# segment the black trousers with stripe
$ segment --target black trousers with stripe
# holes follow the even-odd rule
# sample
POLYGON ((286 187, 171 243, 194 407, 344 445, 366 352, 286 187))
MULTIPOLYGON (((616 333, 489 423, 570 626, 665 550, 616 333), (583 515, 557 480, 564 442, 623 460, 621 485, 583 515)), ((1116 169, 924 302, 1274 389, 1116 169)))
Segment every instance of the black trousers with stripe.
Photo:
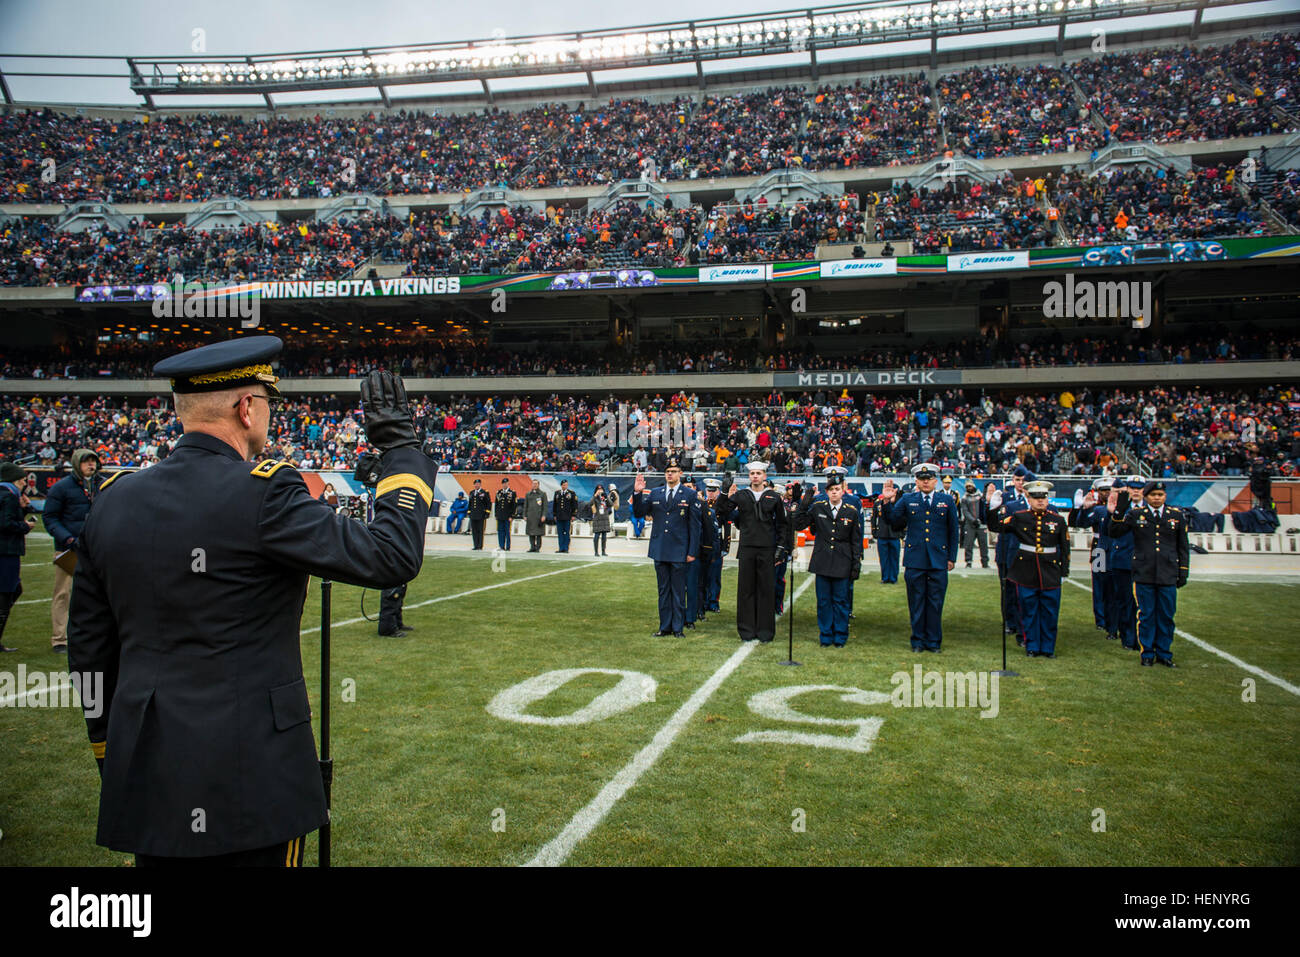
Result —
POLYGON ((163 857, 140 854, 135 855, 136 867, 301 867, 306 835, 266 847, 221 855, 202 857, 163 857))

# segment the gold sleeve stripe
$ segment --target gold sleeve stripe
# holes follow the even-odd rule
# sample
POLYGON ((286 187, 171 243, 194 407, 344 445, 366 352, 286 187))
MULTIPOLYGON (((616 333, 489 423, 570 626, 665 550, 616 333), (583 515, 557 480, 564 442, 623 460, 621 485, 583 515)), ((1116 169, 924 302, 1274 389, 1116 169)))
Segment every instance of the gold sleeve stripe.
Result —
POLYGON ((91 742, 92 751, 95 758, 100 759, 105 758, 106 744, 106 739, 105 741, 91 742))
POLYGON ((267 479, 271 478, 279 469, 290 466, 288 462, 267 459, 260 462, 252 469, 251 474, 256 477, 267 479))
POLYGON ((124 474, 126 470, 121 470, 114 473, 105 481, 99 487, 98 491, 101 492, 115 481, 122 475, 124 474))
POLYGON ((385 477, 379 482, 376 489, 376 497, 381 497, 386 494, 401 489, 411 489, 420 495, 424 500, 426 507, 432 504, 433 492, 429 485, 418 476, 412 473, 399 473, 385 477))

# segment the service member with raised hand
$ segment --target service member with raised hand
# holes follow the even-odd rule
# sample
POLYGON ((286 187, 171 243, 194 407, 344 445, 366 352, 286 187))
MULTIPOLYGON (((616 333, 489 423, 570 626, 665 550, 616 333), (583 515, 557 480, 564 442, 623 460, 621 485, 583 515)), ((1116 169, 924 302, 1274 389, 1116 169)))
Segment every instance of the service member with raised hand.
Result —
POLYGON ((1189 544, 1186 518, 1180 510, 1166 504, 1166 488, 1164 482, 1152 481, 1143 487, 1144 506, 1130 507, 1129 498, 1120 497, 1110 521, 1110 535, 1119 536, 1130 530, 1133 538, 1132 580, 1137 606, 1137 639, 1141 647, 1141 664, 1147 667, 1157 663, 1170 668, 1176 667, 1172 657, 1172 639, 1174 634, 1177 591, 1186 584, 1189 572, 1189 544))
MULTIPOLYGON (((767 463, 759 461, 748 464, 750 486, 742 490, 733 484, 726 487, 727 495, 718 497, 716 505, 720 518, 734 521, 740 535, 738 550, 737 625, 741 641, 759 640, 763 644, 772 641, 775 634, 775 568, 788 540, 788 517, 781 498, 766 482, 767 463)), ((730 482, 729 472, 723 483, 730 482)))
POLYGON ((655 565, 658 593, 659 628, 652 636, 684 637, 687 565, 698 557, 700 536, 700 511, 694 504, 694 495, 681 484, 682 471, 679 459, 674 455, 666 459, 665 475, 666 485, 647 492, 644 474, 639 472, 635 476, 631 506, 633 514, 641 518, 650 517, 653 521, 648 553, 655 565))
POLYGON ((904 533, 904 575, 911 621, 911 646, 913 651, 940 653, 942 641, 942 615, 949 575, 955 564, 959 544, 957 507, 950 494, 935 489, 939 472, 933 464, 923 463, 911 469, 918 488, 895 499, 883 491, 881 496, 888 504, 887 519, 895 529, 904 533))
POLYGON ((84 529, 71 602, 69 645, 71 671, 103 673, 103 701, 84 700, 89 737, 102 777, 97 843, 135 856, 139 865, 203 863, 281 866, 301 864, 304 836, 326 823, 326 807, 301 660, 299 629, 310 574, 376 589, 400 585, 418 576, 437 466, 420 451, 401 378, 374 372, 360 386, 367 438, 379 459, 374 521, 366 526, 317 501, 289 463, 255 460, 265 446, 273 410, 281 401, 270 362, 282 347, 278 337, 257 336, 213 344, 163 360, 153 372, 172 381, 176 411, 185 431, 170 457, 149 469, 117 475, 104 484, 84 529))
POLYGON ((815 538, 809 571, 816 576, 817 616, 821 647, 843 647, 847 641, 849 624, 849 584, 860 575, 863 552, 860 509, 846 501, 844 494, 846 486, 843 475, 831 474, 827 479, 825 498, 817 497, 815 485, 805 492, 794 513, 792 524, 798 530, 812 527, 815 538))
POLYGON ((1045 480, 1025 484, 1024 490, 1029 509, 1013 511, 1004 503, 990 513, 989 524, 1015 544, 1007 577, 1015 586, 1024 629, 1026 656, 1054 658, 1059 615, 1062 582, 1069 574, 1070 542, 1067 520, 1048 506, 1048 494, 1054 486, 1045 480))

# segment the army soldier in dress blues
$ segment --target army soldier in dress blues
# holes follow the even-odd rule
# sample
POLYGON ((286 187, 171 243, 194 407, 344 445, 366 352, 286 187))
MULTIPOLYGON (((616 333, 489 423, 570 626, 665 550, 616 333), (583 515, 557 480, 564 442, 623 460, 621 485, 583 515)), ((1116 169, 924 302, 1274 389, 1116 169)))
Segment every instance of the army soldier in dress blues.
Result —
POLYGON ((473 483, 473 488, 469 496, 468 514, 473 544, 472 550, 483 550, 485 523, 491 512, 491 495, 481 487, 481 480, 476 478, 473 483))
POLYGON ((1094 534, 1089 544, 1093 608, 1095 625, 1110 638, 1116 637, 1116 630, 1106 617, 1111 587, 1109 570, 1112 547, 1111 539, 1107 532, 1109 517, 1107 502, 1115 480, 1107 475, 1094 481, 1090 492, 1079 506, 1069 511, 1069 522, 1072 527, 1095 529, 1094 534))
POLYGON ((171 454, 159 464, 135 473, 120 472, 102 486, 83 533, 71 604, 69 643, 71 671, 104 674, 103 701, 85 701, 88 733, 102 776, 97 843, 136 856, 138 865, 189 863, 292 865, 302 862, 303 836, 325 824, 327 813, 300 653, 299 628, 310 574, 376 589, 401 585, 419 574, 436 466, 421 452, 400 377, 374 372, 360 386, 368 443, 381 454, 373 523, 365 525, 316 500, 291 464, 269 460, 252 463, 265 446, 273 409, 280 399, 270 361, 282 348, 276 337, 260 336, 225 341, 171 357, 155 366, 154 374, 172 379, 176 412, 186 431, 171 454))
MULTIPOLYGON (((1007 633, 1016 635, 1017 645, 1024 646, 1024 632, 1020 608, 1016 600, 1015 584, 1007 578, 1015 553, 1015 544, 1009 536, 999 535, 995 551, 995 559, 999 577, 1003 618, 1007 633)), ((1023 491, 1025 484, 1030 481, 1035 481, 1036 477, 1024 465, 1017 465, 1014 470, 1011 484, 1001 495, 1001 506, 1009 512, 1028 509, 1029 505, 1023 491)))
MULTIPOLYGON (((1107 518, 1107 532, 1110 543, 1107 577, 1107 622, 1114 631, 1108 638, 1120 640, 1123 648, 1135 651, 1139 649, 1136 636, 1137 611, 1133 588, 1132 568, 1134 549, 1133 531, 1129 528, 1115 528, 1107 518)), ((1131 506, 1140 503, 1145 480, 1140 476, 1132 476, 1122 483, 1117 480, 1104 506, 1110 516, 1116 511, 1120 497, 1128 497, 1131 506)))
POLYGON ((889 507, 886 518, 896 530, 903 531, 905 549, 903 561, 911 624, 911 646, 914 651, 940 652, 942 639, 942 614, 949 574, 955 564, 959 543, 957 509, 951 495, 935 488, 938 475, 937 468, 931 464, 922 464, 911 469, 918 489, 896 498, 889 507))
POLYGON ((511 523, 514 518, 518 495, 509 487, 509 478, 504 476, 501 480, 501 487, 496 496, 494 504, 494 514, 497 521, 498 548, 507 551, 511 550, 511 523))
POLYGON ((666 485, 647 492, 644 475, 639 472, 634 480, 632 504, 632 514, 642 518, 651 517, 653 522, 648 552, 649 557, 654 560, 658 587, 659 629, 652 635, 682 637, 684 633, 687 565, 696 561, 699 549, 700 531, 700 514, 693 495, 681 483, 682 470, 679 459, 674 455, 668 457, 665 470, 666 485))
MULTIPOLYGON (((859 520, 859 530, 860 536, 865 537, 866 531, 866 512, 861 498, 854 493, 848 483, 848 468, 841 466, 830 466, 824 471, 828 478, 833 475, 838 475, 844 491, 842 500, 856 510, 859 520)), ((856 578, 849 578, 849 617, 854 619, 854 592, 856 578)), ((818 498, 825 499, 824 494, 818 498)))
POLYGON ((721 516, 734 521, 740 534, 738 553, 737 626, 741 641, 757 640, 763 643, 772 641, 775 634, 774 568, 788 538, 788 518, 780 496, 766 485, 767 464, 759 461, 748 464, 750 486, 743 490, 731 484, 726 497, 718 496, 717 507, 721 516))
POLYGON ((1066 520, 1048 507, 1048 494, 1053 487, 1050 482, 1037 481, 1025 484, 1024 490, 1029 504, 1028 510, 1008 511, 1004 503, 990 512, 990 524, 1017 546, 1008 576, 1015 586, 1024 624, 1027 656, 1054 658, 1062 582, 1069 574, 1070 539, 1066 520))
POLYGON ((887 584, 896 583, 898 579, 901 544, 900 536, 887 519, 887 511, 897 492, 892 479, 885 479, 882 494, 872 503, 871 511, 872 538, 876 546, 881 573, 881 582, 887 584))
POLYGON ((860 575, 863 552, 860 509, 846 502, 844 476, 833 474, 828 476, 825 497, 816 496, 815 488, 809 488, 798 505, 791 524, 796 530, 812 527, 815 540, 809 571, 815 575, 820 643, 823 647, 832 646, 843 647, 847 641, 849 622, 848 585, 860 575))
POLYGON ((1143 490, 1146 505, 1131 507, 1128 498, 1120 497, 1111 520, 1111 534, 1116 535, 1131 529, 1134 545, 1132 572, 1133 586, 1137 607, 1137 639, 1141 646, 1141 665, 1150 666, 1157 662, 1167 667, 1174 668, 1171 646, 1175 628, 1176 590, 1186 584, 1189 571, 1189 547, 1186 518, 1181 511, 1166 504, 1166 489, 1163 482, 1155 481, 1146 484, 1143 490))
POLYGON ((720 518, 716 505, 721 484, 719 480, 710 478, 705 480, 706 492, 706 502, 701 512, 702 526, 707 523, 712 530, 707 533, 713 542, 713 546, 709 554, 709 562, 703 607, 706 612, 720 612, 721 578, 724 556, 729 549, 729 527, 720 518))
POLYGON ((561 481, 560 488, 553 500, 553 511, 557 532, 559 553, 567 553, 569 549, 571 533, 572 520, 577 511, 577 494, 569 489, 567 479, 561 481))

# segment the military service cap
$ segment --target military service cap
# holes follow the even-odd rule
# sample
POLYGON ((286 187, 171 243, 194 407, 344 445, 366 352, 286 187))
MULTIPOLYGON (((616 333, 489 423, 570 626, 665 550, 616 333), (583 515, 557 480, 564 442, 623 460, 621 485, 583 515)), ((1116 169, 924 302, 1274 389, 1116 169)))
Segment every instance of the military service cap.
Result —
POLYGON ((1024 489, 1026 496, 1039 497, 1046 497, 1053 487, 1052 483, 1047 481, 1039 480, 1027 484, 1024 489))
POLYGON ((275 384, 279 381, 269 362, 282 351, 283 343, 277 336, 265 335, 248 337, 219 342, 176 354, 157 363, 153 370, 154 375, 171 379, 172 391, 179 394, 209 392, 261 383, 265 386, 269 395, 278 397, 280 393, 275 384))
POLYGON ((933 463, 923 463, 913 467, 910 472, 915 479, 923 479, 936 478, 938 475, 938 469, 933 463))

